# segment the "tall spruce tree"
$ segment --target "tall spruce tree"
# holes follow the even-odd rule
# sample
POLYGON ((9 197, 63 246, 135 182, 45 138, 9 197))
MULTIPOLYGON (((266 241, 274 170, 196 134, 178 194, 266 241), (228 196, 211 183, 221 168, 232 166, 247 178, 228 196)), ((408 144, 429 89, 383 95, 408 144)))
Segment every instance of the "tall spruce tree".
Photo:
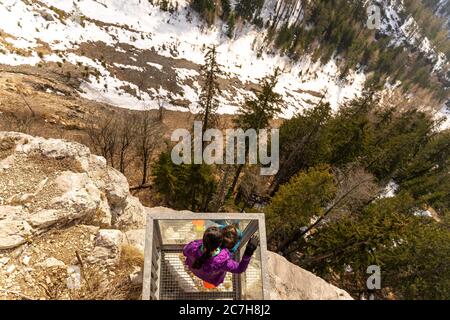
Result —
MULTIPOLYGON (((245 131, 249 129, 253 129, 257 132, 261 129, 267 128, 275 117, 283 111, 284 107, 283 96, 274 90, 278 83, 281 71, 278 67, 272 74, 265 77, 260 81, 260 89, 253 90, 253 97, 248 98, 245 102, 239 109, 235 123, 237 126, 245 131)), ((228 193, 229 196, 234 192, 244 165, 240 164, 237 169, 231 186, 228 193)), ((248 155, 248 147, 246 150, 246 158, 248 155)))
POLYGON ((321 163, 327 163, 328 143, 327 137, 325 133, 326 126, 331 117, 331 109, 329 104, 321 101, 313 108, 305 110, 304 112, 284 122, 280 129, 280 169, 276 175, 272 185, 272 196, 277 191, 280 185, 286 183, 298 172, 321 163))
POLYGON ((219 96, 221 92, 218 80, 220 76, 224 74, 220 66, 217 61, 217 48, 214 44, 213 46, 208 47, 205 56, 205 63, 201 69, 202 87, 199 101, 199 105, 201 110, 199 114, 203 124, 203 133, 208 129, 215 125, 217 120, 217 110, 219 106, 219 96))
POLYGON ((235 9, 238 16, 242 17, 247 20, 251 21, 260 11, 262 8, 264 4, 264 0, 239 0, 236 5, 235 9))
POLYGON ((417 154, 414 158, 407 166, 400 168, 394 179, 399 185, 401 190, 407 191, 425 206, 430 206, 442 214, 450 207, 450 131, 446 131, 436 133, 431 137, 429 141, 417 154))
POLYGON ((153 167, 152 173, 154 177, 154 182, 155 190, 164 204, 180 210, 190 210, 196 212, 207 212, 209 209, 209 205, 216 189, 216 182, 212 172, 211 166, 205 165, 185 164, 177 165, 172 162, 170 152, 163 152, 153 167))

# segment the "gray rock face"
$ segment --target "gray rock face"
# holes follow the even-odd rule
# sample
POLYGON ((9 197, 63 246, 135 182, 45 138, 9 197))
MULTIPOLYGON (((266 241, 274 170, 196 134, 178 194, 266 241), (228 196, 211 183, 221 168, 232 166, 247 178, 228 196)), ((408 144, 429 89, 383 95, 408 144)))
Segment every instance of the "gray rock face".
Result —
POLYGON ((145 245, 145 236, 146 230, 144 229, 137 229, 133 230, 130 230, 125 233, 125 240, 127 244, 131 245, 138 249, 139 249, 140 252, 144 253, 145 245))
POLYGON ((53 257, 51 257, 46 259, 42 262, 35 265, 41 267, 46 268, 65 267, 65 263, 53 257))
POLYGON ((0 220, 0 250, 9 249, 14 248, 26 242, 28 237, 31 235, 31 228, 29 224, 25 221, 4 219, 5 220, 0 220))
POLYGON ((311 273, 291 263, 283 257, 272 252, 268 252, 268 268, 270 287, 270 300, 352 300, 352 298, 347 292, 332 285, 311 273))
POLYGON ((62 227, 73 221, 77 221, 105 228, 119 228, 125 230, 145 227, 145 209, 137 198, 131 196, 126 178, 119 172, 107 166, 105 159, 91 154, 88 148, 80 144, 56 139, 46 139, 13 132, 0 132, 0 250, 14 248, 24 243, 34 235, 45 233, 51 228, 62 227))
POLYGON ((114 265, 119 261, 123 243, 124 239, 123 233, 119 230, 111 229, 100 229, 95 238, 95 246, 91 256, 87 259, 89 263, 95 263, 107 265, 114 265))

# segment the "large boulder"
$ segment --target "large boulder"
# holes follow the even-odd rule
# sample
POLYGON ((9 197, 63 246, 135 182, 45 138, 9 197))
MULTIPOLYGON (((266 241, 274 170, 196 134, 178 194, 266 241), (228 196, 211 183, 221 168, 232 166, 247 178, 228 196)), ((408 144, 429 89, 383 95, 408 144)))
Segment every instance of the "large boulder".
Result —
POLYGON ((270 287, 270 300, 352 300, 352 298, 347 292, 332 285, 308 271, 301 268, 291 263, 283 257, 272 252, 268 252, 268 271, 270 287))
POLYGON ((136 197, 131 196, 127 179, 118 171, 108 166, 104 158, 91 154, 88 147, 77 143, 56 139, 47 139, 14 132, 0 132, 0 249, 13 248, 27 242, 34 235, 45 233, 51 228, 63 227, 75 221, 106 228, 119 228, 125 230, 145 227, 145 209, 136 197))
POLYGON ((95 246, 93 251, 91 255, 88 259, 88 262, 91 263, 107 265, 113 265, 117 264, 120 259, 120 256, 124 239, 123 233, 119 230, 111 229, 100 229, 97 234, 95 238, 95 246))
POLYGON ((134 247, 139 250, 142 254, 144 254, 145 246, 145 239, 146 229, 137 229, 133 230, 130 230, 125 233, 125 243, 134 247))
POLYGON ((146 208, 143 207, 138 198, 132 196, 128 196, 126 200, 125 207, 120 215, 116 215, 115 226, 122 229, 129 229, 144 228, 146 224, 146 219, 147 213, 146 208))
POLYGON ((5 219, 0 221, 0 250, 9 249, 14 248, 26 242, 31 235, 31 228, 29 224, 25 221, 13 220, 5 219))
POLYGON ((70 220, 87 216, 92 216, 100 205, 101 201, 101 192, 98 188, 87 175, 83 173, 64 172, 56 178, 55 181, 56 188, 63 194, 55 198, 50 201, 50 205, 54 208, 66 213, 67 218, 70 220))

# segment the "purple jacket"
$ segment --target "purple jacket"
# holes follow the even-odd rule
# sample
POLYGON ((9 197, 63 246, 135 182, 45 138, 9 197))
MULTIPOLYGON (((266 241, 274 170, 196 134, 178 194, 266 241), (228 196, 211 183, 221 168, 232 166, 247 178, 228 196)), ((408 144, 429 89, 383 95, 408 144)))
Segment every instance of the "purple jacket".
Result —
POLYGON ((239 264, 232 259, 228 249, 222 249, 220 253, 217 256, 207 259, 201 269, 193 269, 192 265, 196 259, 202 255, 201 248, 202 244, 202 240, 196 240, 185 246, 183 253, 186 258, 186 264, 189 268, 191 272, 201 279, 216 286, 218 286, 223 283, 227 272, 239 274, 246 271, 251 259, 251 256, 244 256, 239 264))

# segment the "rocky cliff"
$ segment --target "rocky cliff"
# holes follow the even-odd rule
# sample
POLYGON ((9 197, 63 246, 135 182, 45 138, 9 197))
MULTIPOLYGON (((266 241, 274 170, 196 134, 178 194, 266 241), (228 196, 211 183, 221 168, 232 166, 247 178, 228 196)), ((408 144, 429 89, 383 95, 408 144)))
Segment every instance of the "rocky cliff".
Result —
MULTIPOLYGON (((88 148, 80 144, 54 139, 46 139, 13 132, 0 132, 0 299, 18 299, 139 298, 138 294, 134 296, 122 293, 127 290, 140 291, 140 272, 145 232, 145 214, 151 212, 171 212, 166 208, 146 208, 130 194, 127 180, 121 173, 107 166, 103 158, 91 154, 88 148), (89 290, 82 294, 67 289, 72 268, 81 268, 89 290), (111 294, 111 283, 114 287, 116 295, 111 294)), ((269 253, 269 268, 272 299, 352 299, 348 294, 275 254, 269 253)))

